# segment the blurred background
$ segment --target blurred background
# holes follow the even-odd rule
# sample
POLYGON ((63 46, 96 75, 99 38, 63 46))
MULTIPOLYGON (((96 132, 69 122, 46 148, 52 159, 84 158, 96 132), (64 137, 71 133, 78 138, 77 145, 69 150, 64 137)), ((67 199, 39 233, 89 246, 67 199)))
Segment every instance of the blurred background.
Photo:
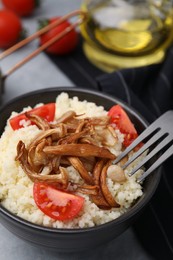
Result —
MULTIPOLYGON (((47 87, 50 86, 71 86, 75 84, 69 79, 65 75, 62 71, 57 70, 57 66, 52 63, 44 52, 42 53, 15 72, 7 78, 5 86, 5 92, 3 96, 3 103, 14 97, 29 91, 47 87)), ((29 35, 35 32, 38 28, 38 20, 42 18, 47 18, 55 16, 61 16, 73 10, 80 8, 81 0, 75 0, 71 1, 67 0, 40 0, 41 4, 39 8, 36 9, 32 15, 28 17, 22 18, 22 23, 28 34, 29 35)), ((2 72, 5 72, 15 64, 38 47, 38 40, 35 40, 19 50, 15 52, 6 58, 0 61, 0 65, 2 72)), ((0 3, 0 8, 2 8, 2 3, 0 3)), ((0 52, 4 51, 1 48, 0 52)))

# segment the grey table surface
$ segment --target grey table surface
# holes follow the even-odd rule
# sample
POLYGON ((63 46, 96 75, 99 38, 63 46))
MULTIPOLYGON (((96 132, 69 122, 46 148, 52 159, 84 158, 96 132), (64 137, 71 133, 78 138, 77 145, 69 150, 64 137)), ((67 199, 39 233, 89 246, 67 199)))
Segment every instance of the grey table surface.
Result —
MULTIPOLYGON (((69 260, 74 259, 95 259, 142 260, 150 260, 152 259, 142 247, 135 235, 132 228, 130 228, 117 238, 109 243, 94 250, 83 253, 72 253, 68 254, 52 252, 32 246, 26 242, 13 235, 0 224, 0 251, 1 249, 0 258, 2 260, 11 260, 15 259, 22 260, 44 260, 48 259, 52 260, 57 259, 69 260)), ((25 93, 35 90, 46 88, 50 86, 74 86, 74 83, 70 81, 63 72, 58 69, 43 52, 41 54, 8 77, 5 83, 5 92, 3 96, 2 102, 5 103, 13 98, 25 93)), ((37 28, 37 22, 39 18, 44 18, 53 16, 62 15, 77 8, 80 8, 81 0, 42 0, 42 6, 32 17, 23 19, 22 21, 29 34, 33 33, 37 28)), ((7 70, 18 61, 20 60, 36 48, 38 45, 37 39, 23 48, 17 51, 5 59, 1 61, 1 68, 4 73, 7 70)), ((1 3, 0 8, 2 8, 1 3)))

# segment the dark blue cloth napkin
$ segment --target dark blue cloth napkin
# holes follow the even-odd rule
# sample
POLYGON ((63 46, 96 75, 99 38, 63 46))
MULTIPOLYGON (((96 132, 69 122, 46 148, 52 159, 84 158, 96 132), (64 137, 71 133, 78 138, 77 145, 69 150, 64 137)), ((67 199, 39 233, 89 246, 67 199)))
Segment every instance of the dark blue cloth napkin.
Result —
MULTIPOLYGON (((173 109, 173 46, 167 53, 166 59, 161 64, 153 65, 145 67, 121 70, 108 74, 104 74, 96 78, 99 89, 101 91, 115 96, 126 102, 140 112, 148 121, 150 123, 159 116, 168 110, 173 109)), ((149 206, 135 224, 134 229, 141 242, 145 248, 152 255, 154 259, 173 259, 173 157, 170 157, 164 164, 162 177, 158 188, 149 206)))

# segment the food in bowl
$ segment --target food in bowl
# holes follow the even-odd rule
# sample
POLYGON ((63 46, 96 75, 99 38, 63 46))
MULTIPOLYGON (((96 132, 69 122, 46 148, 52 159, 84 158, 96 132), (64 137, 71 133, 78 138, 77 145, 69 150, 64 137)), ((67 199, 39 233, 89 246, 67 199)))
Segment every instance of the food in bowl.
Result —
POLYGON ((137 177, 144 172, 141 168, 133 177, 128 177, 128 172, 136 165, 136 161, 129 166, 124 172, 120 165, 112 165, 113 160, 137 137, 137 133, 132 123, 124 111, 119 105, 112 107, 109 111, 105 111, 103 107, 87 101, 80 101, 77 97, 69 98, 68 93, 62 93, 57 98, 55 103, 43 104, 38 104, 35 108, 27 107, 20 114, 13 112, 0 139, 0 196, 1 204, 7 209, 18 216, 35 224, 56 228, 83 228, 96 226, 108 222, 117 218, 126 212, 136 201, 143 193, 141 184, 137 183, 137 177))

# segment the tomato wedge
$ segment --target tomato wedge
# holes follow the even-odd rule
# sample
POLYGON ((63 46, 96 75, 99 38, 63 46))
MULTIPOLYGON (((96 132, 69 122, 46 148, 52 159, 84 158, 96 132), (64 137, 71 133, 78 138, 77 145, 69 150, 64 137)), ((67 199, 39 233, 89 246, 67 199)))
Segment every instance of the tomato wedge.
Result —
POLYGON ((129 146, 136 138, 138 135, 136 130, 133 124, 127 114, 124 110, 120 105, 115 105, 109 110, 108 115, 111 117, 110 121, 114 128, 121 130, 119 131, 124 134, 124 141, 123 143, 125 147, 129 146))
MULTIPOLYGON (((29 114, 34 114, 39 116, 45 119, 49 122, 50 122, 54 120, 55 112, 55 103, 48 103, 48 104, 35 108, 27 112, 31 113, 29 114)), ((22 120, 24 120, 28 121, 28 119, 25 115, 25 113, 22 113, 14 117, 9 120, 10 124, 13 129, 14 130, 18 130, 18 129, 23 127, 24 126, 20 124, 21 119, 22 120)))
POLYGON ((34 190, 33 188, 35 202, 39 209, 45 214, 53 219, 63 221, 72 219, 77 216, 81 209, 82 209, 84 202, 84 198, 70 193, 64 192, 59 190, 54 187, 44 183, 34 183, 34 190))

